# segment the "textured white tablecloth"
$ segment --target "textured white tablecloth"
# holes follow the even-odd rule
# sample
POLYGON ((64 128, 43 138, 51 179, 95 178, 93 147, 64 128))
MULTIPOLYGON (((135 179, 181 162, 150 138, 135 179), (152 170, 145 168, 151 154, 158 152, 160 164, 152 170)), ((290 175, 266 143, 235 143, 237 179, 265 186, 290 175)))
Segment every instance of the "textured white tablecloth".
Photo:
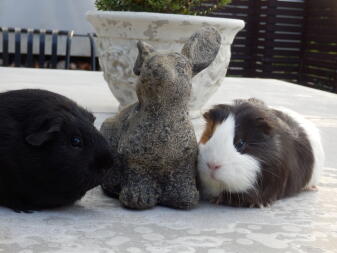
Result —
MULTIPOLYGON (((302 253, 337 252, 337 159, 336 155, 337 145, 337 95, 274 80, 227 78, 220 89, 205 108, 213 104, 228 102, 235 98, 247 98, 253 96, 262 99, 270 105, 285 106, 298 111, 314 121, 321 130, 327 157, 326 165, 318 192, 306 192, 294 197, 276 202, 271 208, 259 209, 244 209, 219 206, 202 203, 195 209, 188 211, 182 211, 161 207, 143 211, 134 211, 123 209, 117 201, 104 196, 98 187, 91 191, 80 201, 73 206, 50 211, 36 212, 32 214, 18 214, 0 206, 0 252, 19 252, 23 253, 36 252, 120 252, 139 253, 143 252, 178 253, 206 252, 210 253, 295 252, 302 253)), ((76 71, 0 68, 0 92, 11 89, 30 88, 42 88, 66 95, 95 113, 98 117, 96 123, 97 128, 105 118, 117 111, 117 103, 103 80, 102 73, 76 71)), ((193 122, 199 136, 203 122, 199 120, 193 122)))

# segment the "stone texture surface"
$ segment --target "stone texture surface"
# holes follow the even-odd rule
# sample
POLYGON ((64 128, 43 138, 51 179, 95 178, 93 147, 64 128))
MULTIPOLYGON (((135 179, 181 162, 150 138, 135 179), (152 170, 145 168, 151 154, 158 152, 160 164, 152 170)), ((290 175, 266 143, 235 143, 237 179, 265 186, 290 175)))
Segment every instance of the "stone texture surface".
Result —
MULTIPOLYGON (((255 252, 264 253, 274 252, 305 253, 320 252, 331 253, 336 252, 337 230, 337 155, 337 95, 307 88, 277 80, 240 78, 226 78, 218 91, 207 104, 207 108, 216 103, 228 103, 234 98, 248 98, 254 96, 273 106, 286 106, 301 113, 316 124, 321 131, 324 148, 326 152, 326 163, 320 183, 318 192, 305 192, 291 198, 278 201, 270 208, 260 209, 245 209, 216 206, 203 202, 193 209, 186 212, 159 206, 153 209, 144 211, 135 211, 122 208, 119 201, 104 196, 99 188, 92 190, 80 201, 70 207, 30 214, 18 214, 0 206, 0 252, 19 253, 57 252, 106 253, 116 252, 121 253, 206 253, 230 253, 234 252, 247 253, 255 252)), ((43 88, 66 95, 94 112, 97 117, 96 124, 98 128, 105 119, 116 114, 118 103, 108 90, 101 73, 80 71, 44 70, 17 68, 0 68, 0 91, 23 88, 43 88)), ((205 123, 200 120, 192 120, 197 135, 199 136, 205 123)))
POLYGON ((141 41, 137 44, 139 52, 134 68, 135 73, 140 76, 136 87, 138 102, 122 110, 116 117, 107 119, 101 127, 101 131, 108 140, 115 155, 116 165, 110 170, 102 187, 111 196, 118 197, 124 206, 136 209, 143 209, 152 207, 158 204, 178 208, 187 209, 196 205, 200 197, 196 187, 196 180, 197 142, 193 128, 189 118, 188 107, 191 91, 191 81, 192 75, 196 74, 208 66, 215 59, 221 44, 221 37, 215 28, 207 27, 192 35, 185 45, 182 54, 175 53, 161 54, 149 45, 141 41), (203 57, 206 53, 208 57, 203 57))
POLYGON ((137 101, 136 91, 135 93, 136 78, 132 71, 133 66, 137 56, 137 51, 136 44, 139 39, 149 43, 159 50, 165 52, 179 52, 188 38, 196 31, 205 26, 214 26, 220 32, 222 39, 222 43, 220 51, 216 58, 209 68, 206 69, 193 78, 193 83, 191 99, 189 107, 193 115, 199 116, 199 110, 217 89, 225 77, 230 58, 230 47, 234 38, 238 31, 244 27, 244 22, 240 20, 183 15, 148 13, 120 12, 108 12, 96 11, 87 13, 87 20, 94 26, 97 34, 97 45, 99 53, 100 64, 104 73, 104 77, 114 95, 120 103, 121 108, 133 103, 137 101))

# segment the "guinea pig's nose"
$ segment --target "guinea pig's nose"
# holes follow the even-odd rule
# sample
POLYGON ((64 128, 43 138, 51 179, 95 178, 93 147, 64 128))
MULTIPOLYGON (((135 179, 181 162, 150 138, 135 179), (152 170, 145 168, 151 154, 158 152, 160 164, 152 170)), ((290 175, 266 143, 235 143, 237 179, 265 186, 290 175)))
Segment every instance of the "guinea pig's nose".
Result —
POLYGON ((208 162, 207 165, 209 169, 213 171, 218 170, 221 166, 221 165, 214 163, 212 163, 208 162))

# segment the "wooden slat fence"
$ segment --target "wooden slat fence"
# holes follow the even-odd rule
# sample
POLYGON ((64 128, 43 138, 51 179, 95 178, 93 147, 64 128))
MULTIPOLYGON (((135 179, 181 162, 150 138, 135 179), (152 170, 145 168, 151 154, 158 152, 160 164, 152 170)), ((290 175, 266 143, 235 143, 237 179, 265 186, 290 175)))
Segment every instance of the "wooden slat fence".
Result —
POLYGON ((233 76, 273 78, 289 81, 330 91, 337 92, 337 0, 232 0, 231 4, 212 13, 211 16, 243 19, 246 23, 246 27, 237 36, 232 46, 232 57, 229 69, 228 75, 233 76))
POLYGON ((299 82, 306 85, 330 91, 337 92, 337 0, 308 0, 306 3, 306 22, 305 26, 306 30, 305 39, 306 42, 303 49, 303 56, 301 66, 299 82))

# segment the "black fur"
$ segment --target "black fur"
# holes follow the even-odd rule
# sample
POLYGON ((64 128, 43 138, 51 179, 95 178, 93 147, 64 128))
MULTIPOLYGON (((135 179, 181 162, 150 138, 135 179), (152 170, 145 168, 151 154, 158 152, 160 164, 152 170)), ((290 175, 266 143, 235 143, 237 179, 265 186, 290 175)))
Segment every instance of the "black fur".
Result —
POLYGON ((57 207, 70 204, 79 199, 90 189, 100 184, 105 171, 112 166, 112 159, 109 147, 105 140, 93 125, 95 118, 92 114, 64 96, 42 90, 27 89, 0 93, 0 204, 8 207, 17 211, 26 211, 57 207))

